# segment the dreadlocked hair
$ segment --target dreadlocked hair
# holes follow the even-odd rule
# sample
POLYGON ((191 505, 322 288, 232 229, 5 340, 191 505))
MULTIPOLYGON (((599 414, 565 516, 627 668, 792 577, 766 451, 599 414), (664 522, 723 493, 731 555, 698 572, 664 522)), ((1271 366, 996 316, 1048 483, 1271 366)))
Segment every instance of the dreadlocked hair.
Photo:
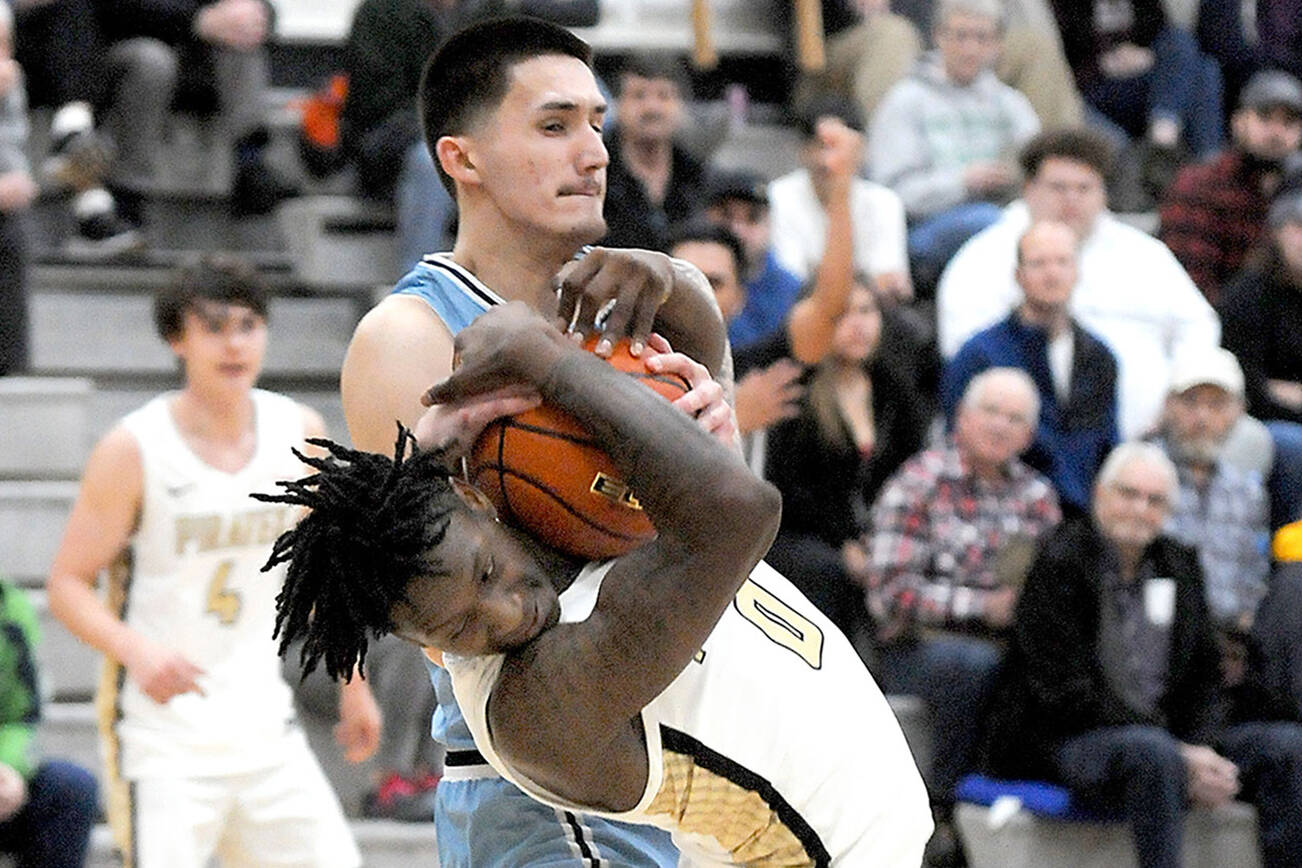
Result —
POLYGON ((430 568, 425 554, 443 540, 451 514, 460 502, 451 486, 442 450, 419 451, 411 432, 401 424, 392 457, 350 449, 326 439, 311 439, 307 442, 328 450, 328 456, 307 456, 294 449, 294 455, 317 472, 299 480, 278 482, 284 493, 251 495, 260 501, 304 506, 310 510, 295 527, 279 536, 263 571, 288 563, 284 585, 277 597, 274 638, 280 638, 279 653, 283 658, 293 642, 304 639, 299 659, 305 679, 322 659, 330 677, 350 679, 354 668, 362 669, 369 638, 377 638, 393 630, 392 607, 405 598, 408 581, 430 568))

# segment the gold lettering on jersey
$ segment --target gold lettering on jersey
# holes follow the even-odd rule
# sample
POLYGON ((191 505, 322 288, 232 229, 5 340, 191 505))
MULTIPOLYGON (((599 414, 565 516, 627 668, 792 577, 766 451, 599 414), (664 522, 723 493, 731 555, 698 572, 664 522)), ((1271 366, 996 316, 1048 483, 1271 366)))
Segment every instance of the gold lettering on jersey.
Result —
POLYGON ((706 656, 706 652, 701 648, 694 656, 693 661, 699 664, 703 664, 706 656))
POLYGON ((175 521, 176 555, 188 552, 199 553, 217 550, 270 545, 291 525, 293 510, 283 507, 254 509, 234 514, 227 519, 221 514, 190 515, 180 516, 175 521))
POLYGON ((617 503, 629 508, 640 511, 642 508, 639 502, 632 492, 624 482, 603 472, 597 472, 590 487, 590 491, 608 499, 613 503, 617 503))

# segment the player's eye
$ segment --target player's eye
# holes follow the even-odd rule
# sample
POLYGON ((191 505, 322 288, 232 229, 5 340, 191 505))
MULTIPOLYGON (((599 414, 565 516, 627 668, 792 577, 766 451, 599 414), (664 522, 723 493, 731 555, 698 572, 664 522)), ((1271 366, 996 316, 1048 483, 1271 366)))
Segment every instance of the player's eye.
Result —
POLYGON ((490 555, 483 573, 480 580, 482 584, 488 584, 492 579, 495 569, 495 562, 492 556, 490 555))

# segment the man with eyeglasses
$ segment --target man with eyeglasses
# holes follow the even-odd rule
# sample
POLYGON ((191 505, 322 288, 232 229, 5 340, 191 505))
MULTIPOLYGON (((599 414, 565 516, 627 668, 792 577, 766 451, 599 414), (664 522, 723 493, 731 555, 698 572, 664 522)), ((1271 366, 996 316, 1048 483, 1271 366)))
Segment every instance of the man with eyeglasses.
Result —
POLYGON ((1239 797, 1257 806, 1262 864, 1267 868, 1296 865, 1302 844, 1302 727, 1293 721, 1269 720, 1283 713, 1270 698, 1244 684, 1232 694, 1221 690, 1221 663, 1196 554, 1162 532, 1179 489, 1176 468, 1156 444, 1129 442, 1111 452, 1096 482, 1092 518, 1063 524, 1043 542, 1028 575, 1017 610, 1000 690, 990 718, 992 770, 1003 777, 1044 778, 1065 784, 1077 805, 1104 816, 1120 816, 1130 824, 1140 868, 1177 868, 1182 865, 1181 842, 1186 804, 1215 807, 1239 797))
POLYGON ((1002 4, 996 0, 944 0, 938 5, 933 36, 938 49, 923 56, 910 74, 888 91, 872 118, 869 139, 869 164, 874 181, 894 190, 903 200, 910 223, 908 250, 918 291, 928 297, 943 266, 965 240, 1000 218, 1000 205, 1014 196, 1020 176, 1012 157, 1022 144, 1041 129, 1039 120, 1027 97, 997 79, 992 69, 999 52, 1006 20, 1002 4))

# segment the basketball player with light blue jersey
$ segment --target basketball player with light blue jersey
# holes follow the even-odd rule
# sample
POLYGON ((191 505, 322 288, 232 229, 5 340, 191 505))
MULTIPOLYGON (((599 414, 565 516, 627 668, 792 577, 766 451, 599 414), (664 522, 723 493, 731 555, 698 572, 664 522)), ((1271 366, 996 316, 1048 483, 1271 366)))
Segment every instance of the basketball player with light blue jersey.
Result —
MULTIPOLYGON (((711 291, 698 271, 656 252, 592 249, 576 261, 576 255, 606 232, 602 211, 608 157, 600 133, 606 107, 592 73, 589 47, 565 30, 532 19, 506 19, 478 24, 450 38, 427 65, 420 96, 426 141, 459 207, 459 230, 453 251, 425 258, 359 323, 341 374, 341 393, 350 436, 356 448, 389 455, 396 420, 413 427, 424 411, 420 395, 453 369, 453 336, 483 312, 505 301, 520 301, 571 326, 574 335, 592 332, 599 312, 606 309, 601 354, 615 337, 629 335, 635 354, 643 352, 653 328, 683 354, 663 355, 657 363, 685 376, 694 388, 675 403, 715 435, 731 441, 734 421, 717 380, 730 381, 726 334, 711 291)), ((444 669, 430 664, 439 703, 434 720, 434 736, 448 746, 444 777, 437 791, 435 814, 442 868, 502 866, 673 866, 679 857, 663 830, 590 818, 537 803, 495 773, 476 753, 444 669)))

